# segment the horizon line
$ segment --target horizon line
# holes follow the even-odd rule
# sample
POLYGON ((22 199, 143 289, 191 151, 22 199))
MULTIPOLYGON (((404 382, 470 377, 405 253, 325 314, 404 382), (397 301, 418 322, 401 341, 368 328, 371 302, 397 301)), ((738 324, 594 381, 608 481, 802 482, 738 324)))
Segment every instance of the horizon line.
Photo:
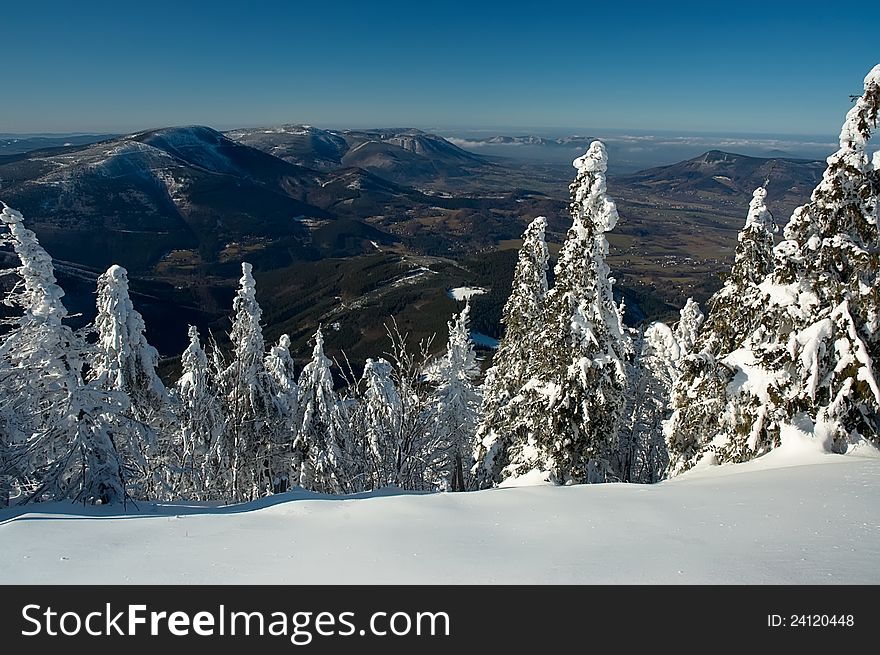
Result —
POLYGON ((794 138, 801 137, 830 139, 837 140, 838 133, 777 132, 733 130, 729 131, 697 130, 678 130, 666 128, 653 128, 597 127, 532 125, 426 124, 422 123, 398 124, 353 123, 349 124, 319 124, 307 121, 260 123, 220 123, 215 126, 207 123, 185 122, 159 125, 123 130, 112 130, 10 131, 0 132, 0 137, 120 136, 157 130, 193 127, 205 127, 220 132, 228 132, 237 130, 289 126, 310 127, 323 130, 369 130, 414 129, 432 132, 456 130, 476 132, 494 132, 501 136, 519 136, 530 131, 566 132, 568 136, 593 136, 601 131, 620 135, 635 134, 642 135, 723 136, 778 137, 794 138))

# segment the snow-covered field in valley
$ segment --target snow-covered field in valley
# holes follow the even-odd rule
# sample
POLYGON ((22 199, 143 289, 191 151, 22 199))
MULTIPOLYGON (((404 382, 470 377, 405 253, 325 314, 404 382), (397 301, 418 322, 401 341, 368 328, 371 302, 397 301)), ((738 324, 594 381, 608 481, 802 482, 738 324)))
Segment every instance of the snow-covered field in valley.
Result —
POLYGON ((68 583, 230 583, 234 584, 453 583, 709 583, 880 584, 880 457, 868 446, 846 457, 785 448, 746 464, 702 468, 657 485, 526 486, 467 493, 407 494, 390 493, 334 498, 301 492, 279 495, 246 505, 212 508, 181 505, 142 506, 123 515, 111 508, 56 504, 0 511, 1 582, 31 584, 68 583))

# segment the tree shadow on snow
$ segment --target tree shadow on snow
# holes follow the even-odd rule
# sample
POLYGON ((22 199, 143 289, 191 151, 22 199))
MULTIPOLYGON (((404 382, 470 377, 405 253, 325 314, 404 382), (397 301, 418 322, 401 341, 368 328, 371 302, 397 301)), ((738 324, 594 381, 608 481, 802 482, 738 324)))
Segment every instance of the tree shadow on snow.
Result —
POLYGON ((338 495, 311 492, 300 488, 242 503, 224 504, 219 501, 187 501, 183 500, 167 503, 148 501, 128 501, 125 505, 119 504, 103 506, 69 502, 34 503, 11 507, 0 510, 0 526, 17 521, 54 520, 132 519, 158 517, 176 517, 206 515, 232 515, 260 510, 295 501, 335 501, 339 502, 398 496, 427 495, 440 492, 427 492, 409 491, 395 487, 386 487, 375 491, 338 495))

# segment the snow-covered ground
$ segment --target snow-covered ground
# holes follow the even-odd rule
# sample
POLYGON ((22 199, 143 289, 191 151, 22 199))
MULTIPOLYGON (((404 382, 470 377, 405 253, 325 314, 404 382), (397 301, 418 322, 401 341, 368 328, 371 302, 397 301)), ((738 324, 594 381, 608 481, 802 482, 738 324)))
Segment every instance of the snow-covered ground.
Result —
POLYGON ((450 289, 448 293, 451 298, 457 301, 464 301, 476 295, 481 295, 486 293, 486 290, 481 288, 463 286, 465 287, 458 287, 450 289))
POLYGON ((850 455, 826 455, 802 444, 746 464, 703 468, 654 486, 614 484, 568 487, 530 486, 465 493, 412 494, 392 493, 333 499, 306 493, 284 494, 246 505, 215 508, 188 506, 140 506, 140 512, 122 515, 109 509, 55 504, 0 512, 0 583, 230 583, 237 584, 276 583, 796 583, 880 583, 880 457, 869 447, 850 455))

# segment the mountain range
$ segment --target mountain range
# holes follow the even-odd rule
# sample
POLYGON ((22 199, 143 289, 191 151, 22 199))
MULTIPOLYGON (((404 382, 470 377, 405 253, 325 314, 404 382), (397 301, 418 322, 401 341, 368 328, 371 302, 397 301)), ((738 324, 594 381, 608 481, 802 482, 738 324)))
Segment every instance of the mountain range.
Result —
MULTIPOLYGON (((92 279, 113 262, 126 266, 153 319, 151 337, 164 354, 178 353, 184 342, 186 321, 213 328, 222 336, 242 260, 255 264, 270 338, 287 330, 301 349, 318 323, 329 325, 328 347, 354 348, 356 356, 381 353, 385 336, 380 324, 392 314, 417 338, 445 330, 445 321, 458 305, 445 291, 457 285, 481 285, 491 291, 474 299, 475 328, 495 337, 523 226, 536 215, 548 215, 551 242, 561 243, 568 225, 566 192, 572 169, 543 169, 532 178, 529 168, 469 152, 438 136, 412 128, 329 131, 306 126, 290 125, 221 132, 202 126, 157 129, 87 143, 0 154, 0 198, 20 210, 71 282, 68 298, 88 318, 92 279)), ((770 178, 770 196, 783 215, 806 198, 825 166, 822 162, 788 159, 762 159, 711 150, 698 158, 608 180, 621 209, 622 222, 612 235, 612 265, 637 319, 664 316, 688 293, 704 299, 716 283, 707 272, 724 269, 753 188, 770 178), (673 285, 656 284, 667 277, 673 285)))
POLYGON ((495 135, 487 137, 459 139, 460 143, 475 147, 498 145, 517 145, 571 148, 575 147, 586 150, 595 137, 575 135, 554 138, 535 135, 521 135, 517 136, 499 135, 495 135))
POLYGON ((805 203, 826 167, 825 161, 788 158, 762 158, 711 150, 698 157, 666 166, 652 168, 633 174, 617 177, 617 182, 631 192, 649 195, 661 195, 668 198, 714 204, 733 204, 740 207, 743 196, 748 197, 757 186, 767 186, 769 202, 775 205, 777 218, 787 218, 796 206, 805 203))
POLYGON ((111 138, 115 135, 73 134, 0 134, 0 155, 5 155, 22 153, 40 149, 69 146, 86 145, 111 138))
POLYGON ((331 170, 346 167, 363 169, 390 181, 408 185, 423 184, 430 188, 443 188, 449 179, 464 177, 493 165, 488 159, 458 147, 444 138, 412 128, 392 129, 328 131, 308 126, 289 125, 275 128, 244 129, 228 132, 227 136, 239 142, 261 150, 294 164, 320 170, 331 170))

